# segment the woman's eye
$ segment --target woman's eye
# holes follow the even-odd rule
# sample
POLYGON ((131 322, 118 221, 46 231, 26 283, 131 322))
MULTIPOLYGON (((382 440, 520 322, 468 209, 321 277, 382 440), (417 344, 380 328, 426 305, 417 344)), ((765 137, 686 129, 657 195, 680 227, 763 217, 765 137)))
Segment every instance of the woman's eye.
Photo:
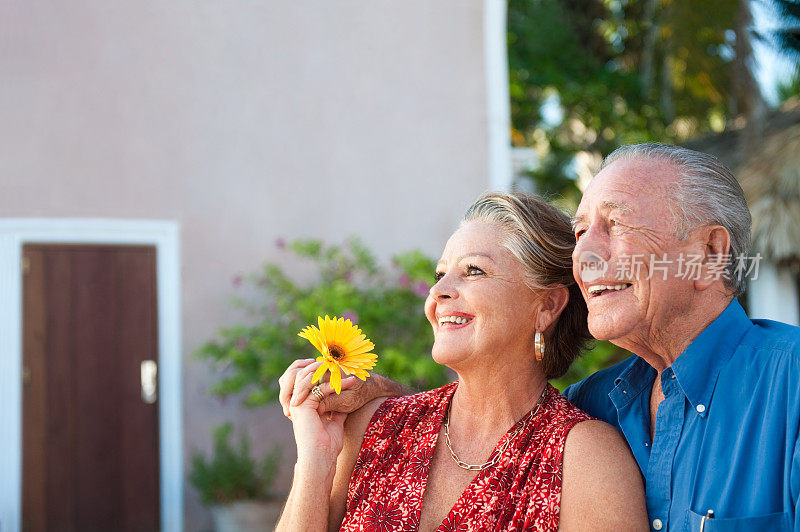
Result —
POLYGON ((485 273, 480 268, 473 266, 468 266, 467 270, 467 274, 472 276, 473 275, 479 275, 485 273))
POLYGON ((443 278, 445 274, 443 273, 445 272, 435 272, 434 277, 435 281, 437 282, 443 278))

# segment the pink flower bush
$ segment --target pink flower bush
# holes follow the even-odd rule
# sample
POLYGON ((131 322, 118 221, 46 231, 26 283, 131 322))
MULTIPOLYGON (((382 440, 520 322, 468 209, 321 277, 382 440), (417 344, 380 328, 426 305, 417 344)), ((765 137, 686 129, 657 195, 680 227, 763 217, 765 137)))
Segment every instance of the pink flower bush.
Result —
POLYGON ((415 294, 421 297, 427 297, 428 293, 429 293, 430 287, 427 282, 423 281, 419 281, 414 284, 412 290, 415 294))
POLYGON ((399 277, 398 282, 400 287, 403 288, 409 288, 411 281, 410 276, 406 273, 404 273, 399 277))

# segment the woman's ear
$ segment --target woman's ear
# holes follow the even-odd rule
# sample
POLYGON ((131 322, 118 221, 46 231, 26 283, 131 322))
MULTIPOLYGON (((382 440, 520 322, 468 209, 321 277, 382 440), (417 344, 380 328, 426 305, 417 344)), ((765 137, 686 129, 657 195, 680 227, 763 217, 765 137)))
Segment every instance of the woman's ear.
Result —
POLYGON ((544 290, 536 320, 536 331, 544 331, 550 327, 557 319, 568 303, 569 297, 569 290, 566 286, 559 285, 548 288, 544 290))

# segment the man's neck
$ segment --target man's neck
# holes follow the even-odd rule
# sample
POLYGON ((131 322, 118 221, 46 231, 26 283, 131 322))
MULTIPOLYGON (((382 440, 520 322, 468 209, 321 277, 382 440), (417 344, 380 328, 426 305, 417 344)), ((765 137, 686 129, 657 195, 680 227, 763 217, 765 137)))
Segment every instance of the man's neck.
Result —
POLYGON ((708 294, 708 297, 701 298, 691 306, 688 312, 677 315, 669 322, 642 326, 640 330, 619 339, 611 340, 612 343, 641 357, 660 374, 665 369, 671 366, 684 351, 727 307, 733 299, 731 295, 715 294, 708 294))

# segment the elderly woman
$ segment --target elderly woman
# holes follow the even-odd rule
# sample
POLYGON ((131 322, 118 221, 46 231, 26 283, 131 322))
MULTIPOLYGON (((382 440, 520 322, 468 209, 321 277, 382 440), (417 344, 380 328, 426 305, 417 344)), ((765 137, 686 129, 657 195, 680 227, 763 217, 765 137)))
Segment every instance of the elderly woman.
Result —
MULTIPOLYGON (((641 477, 625 442, 613 428, 579 411, 546 381, 564 374, 588 337, 585 303, 573 283, 571 257, 574 241, 568 216, 543 201, 526 195, 493 193, 483 196, 470 207, 459 229, 449 238, 435 273, 436 282, 426 299, 425 312, 434 332, 433 359, 456 372, 459 380, 441 388, 405 397, 376 399, 351 414, 319 413, 319 394, 311 394, 311 377, 320 362, 296 361, 281 379, 284 403, 292 396, 288 409, 299 451, 292 488, 277 530, 282 531, 346 530, 351 531, 648 530, 641 477)), ((327 384, 321 386, 322 397, 332 392, 327 384)), ((343 387, 353 386, 353 376, 343 381, 343 387)))

